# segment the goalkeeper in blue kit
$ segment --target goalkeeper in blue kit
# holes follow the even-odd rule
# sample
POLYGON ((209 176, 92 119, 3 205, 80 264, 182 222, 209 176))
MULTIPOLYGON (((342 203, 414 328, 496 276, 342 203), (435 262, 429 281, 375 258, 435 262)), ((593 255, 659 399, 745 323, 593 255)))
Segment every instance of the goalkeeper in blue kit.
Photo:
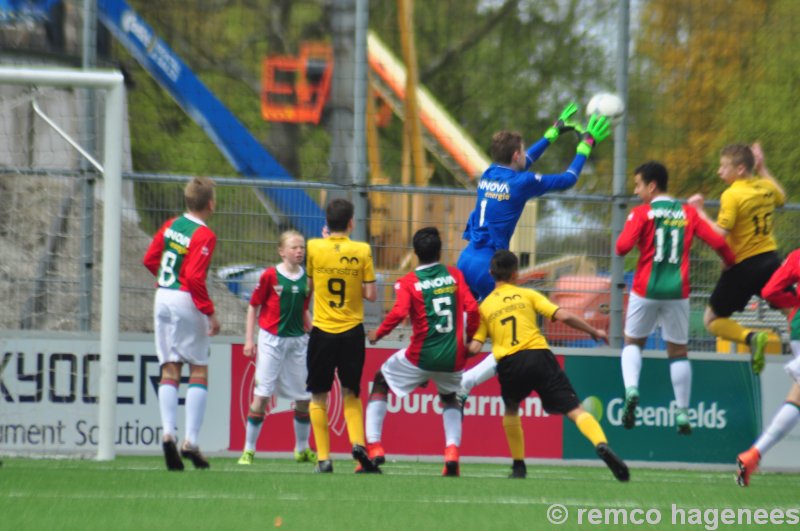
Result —
MULTIPOLYGON (((566 190, 574 186, 594 145, 611 135, 609 118, 593 114, 584 128, 571 120, 579 107, 574 103, 570 103, 540 140, 526 150, 521 134, 510 131, 498 131, 492 138, 491 155, 494 162, 482 175, 478 185, 476 205, 468 220, 462 237, 469 242, 456 263, 476 299, 481 302, 495 287, 495 283, 489 272, 491 258, 497 250, 508 250, 510 240, 527 201, 549 192, 566 190), (577 147, 575 157, 565 172, 558 174, 540 174, 527 171, 530 167, 561 134, 570 131, 576 131, 581 139, 577 147)), ((490 355, 477 365, 464 373, 460 394, 462 401, 473 387, 491 378, 497 372, 494 357, 490 355)))

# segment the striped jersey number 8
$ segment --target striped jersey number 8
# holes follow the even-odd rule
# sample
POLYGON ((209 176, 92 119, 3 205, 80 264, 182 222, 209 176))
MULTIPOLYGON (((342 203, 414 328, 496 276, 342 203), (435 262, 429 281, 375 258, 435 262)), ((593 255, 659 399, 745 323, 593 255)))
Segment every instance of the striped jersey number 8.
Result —
POLYGON ((446 324, 442 325, 442 322, 437 322, 434 327, 437 332, 443 334, 451 332, 453 329, 453 313, 451 308, 452 304, 452 301, 450 297, 439 297, 432 300, 434 312, 437 316, 446 319, 446 324))
MULTIPOLYGON (((664 258, 665 229, 662 227, 658 227, 655 232, 656 240, 656 247, 653 261, 657 263, 663 262, 664 258)), ((667 261, 671 264, 677 264, 679 261, 678 251, 679 235, 679 229, 672 229, 670 232, 670 254, 667 261)))
POLYGON ((176 277, 174 267, 177 261, 177 255, 171 251, 165 251, 162 257, 158 281, 158 285, 164 287, 168 287, 174 284, 176 280, 176 277))

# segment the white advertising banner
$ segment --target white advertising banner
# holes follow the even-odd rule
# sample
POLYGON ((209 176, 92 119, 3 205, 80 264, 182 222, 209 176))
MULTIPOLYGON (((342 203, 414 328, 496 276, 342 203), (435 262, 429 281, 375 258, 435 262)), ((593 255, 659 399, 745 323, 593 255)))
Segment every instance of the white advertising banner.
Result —
MULTIPOLYGON (((17 453, 78 453, 95 454, 98 438, 99 339, 47 338, 0 338, 0 452, 17 453)), ((152 340, 121 340, 119 344, 115 444, 117 452, 160 451, 162 431, 157 396, 160 372, 152 340)), ((230 344, 212 343, 209 370, 209 393, 204 425, 198 442, 205 451, 227 450, 229 441, 229 424, 218 420, 227 419, 230 409, 230 344)), ((184 399, 188 384, 188 367, 184 367, 179 394, 178 429, 179 439, 184 435, 184 399)))

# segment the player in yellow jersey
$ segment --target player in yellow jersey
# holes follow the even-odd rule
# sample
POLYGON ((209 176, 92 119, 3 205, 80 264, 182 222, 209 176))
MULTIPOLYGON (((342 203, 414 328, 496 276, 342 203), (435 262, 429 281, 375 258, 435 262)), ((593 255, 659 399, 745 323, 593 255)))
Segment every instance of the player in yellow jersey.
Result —
POLYGON ((710 298, 704 317, 706 328, 714 335, 734 342, 749 345, 753 372, 758 375, 764 367, 764 352, 768 339, 767 333, 749 330, 730 318, 733 313, 743 310, 753 295, 760 295, 760 291, 781 264, 776 241, 773 235, 774 210, 785 203, 785 191, 766 168, 760 145, 756 143, 752 147, 741 144, 728 145, 721 151, 718 175, 729 186, 721 195, 718 217, 715 224, 703 210, 704 197, 697 193, 688 200, 719 234, 723 235, 736 256, 736 264, 723 271, 710 298))
POLYGON ((342 388, 344 407, 344 415, 351 444, 353 458, 359 462, 356 472, 379 472, 368 457, 365 447, 363 408, 359 395, 365 355, 365 334, 363 326, 363 298, 374 302, 377 297, 373 259, 370 247, 367 243, 353 241, 348 238, 353 228, 353 204, 343 199, 334 199, 327 205, 326 218, 329 235, 325 238, 310 240, 307 245, 307 272, 314 296, 312 329, 310 334, 307 359, 308 369, 307 390, 312 393, 310 413, 318 455, 317 472, 328 473, 333 471, 330 455, 330 443, 328 427, 327 402, 336 371, 342 388))
POLYGON ((519 287, 514 284, 518 270, 518 259, 511 251, 501 250, 492 255, 490 272, 497 286, 480 304, 481 324, 469 346, 471 354, 477 354, 486 338, 492 338, 493 354, 497 362, 497 373, 505 408, 503 425, 513 461, 511 478, 526 478, 526 466, 524 460, 524 437, 519 411, 520 403, 533 391, 537 391, 546 412, 566 415, 595 447, 597 454, 606 464, 619 481, 628 481, 630 476, 627 465, 609 448, 605 434, 596 419, 583 408, 566 374, 561 368, 536 323, 537 314, 551 320, 558 321, 588 334, 595 340, 608 341, 606 332, 595 328, 573 313, 558 307, 537 291, 519 287))

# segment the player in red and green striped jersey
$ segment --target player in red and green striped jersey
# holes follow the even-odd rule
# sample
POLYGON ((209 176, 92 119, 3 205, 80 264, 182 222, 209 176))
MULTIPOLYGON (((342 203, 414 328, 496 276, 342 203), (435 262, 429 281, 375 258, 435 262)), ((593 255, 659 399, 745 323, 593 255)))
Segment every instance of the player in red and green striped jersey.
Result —
POLYGON ((635 411, 639 401, 639 379, 642 361, 641 351, 649 335, 660 325, 667 346, 667 353, 670 360, 670 373, 678 411, 675 421, 680 434, 691 434, 691 420, 688 414, 692 374, 687 355, 689 312, 689 266, 691 245, 695 236, 707 243, 718 253, 728 267, 735 263, 735 256, 725 241, 697 212, 693 207, 682 203, 666 194, 668 182, 668 171, 662 164, 652 161, 641 165, 634 171, 635 193, 645 204, 632 210, 616 243, 616 253, 623 256, 638 246, 639 254, 625 321, 625 343, 621 358, 622 372, 625 389, 625 403, 623 411, 623 426, 629 430, 635 426, 635 411))
POLYGON ((216 207, 214 181, 206 178, 195 178, 186 185, 184 192, 188 212, 165 222, 153 238, 143 259, 144 266, 158 278, 154 307, 154 328, 157 354, 161 369, 161 377, 158 393, 163 432, 162 442, 167 468, 176 471, 183 470, 182 456, 190 459, 196 468, 209 468, 209 463, 198 447, 198 438, 205 411, 207 396, 209 337, 220 333, 220 324, 215 315, 214 305, 208 295, 206 277, 216 242, 216 236, 206 224, 216 207), (186 436, 179 456, 176 444, 176 416, 178 404, 178 390, 183 362, 190 365, 190 380, 185 402, 186 416, 186 436))
POLYGON ((738 472, 736 478, 738 485, 748 487, 751 474, 756 471, 762 457, 793 430, 800 420, 800 310, 800 296, 797 289, 800 278, 800 249, 792 251, 783 263, 762 289, 761 296, 774 307, 788 310, 788 320, 791 350, 794 358, 785 365, 785 370, 794 381, 784 401, 766 428, 751 447, 737 456, 738 472))
POLYGON ((290 230, 281 234, 278 249, 282 262, 276 266, 265 269, 260 278, 258 285, 252 294, 247 314, 244 354, 247 358, 256 355, 255 388, 247 419, 244 452, 237 463, 248 466, 253 463, 256 445, 265 416, 266 404, 274 394, 294 401, 295 459, 299 462, 316 462, 317 456, 308 446, 310 430, 309 403, 311 396, 306 389, 308 332, 311 326, 311 318, 308 309, 310 294, 306 273, 302 265, 305 259, 305 239, 298 231, 290 230), (257 348, 253 340, 257 318, 259 327, 257 348))
POLYGON ((445 437, 445 466, 442 475, 459 476, 459 448, 461 440, 462 417, 459 403, 456 397, 467 356, 467 345, 479 324, 478 306, 459 270, 439 263, 442 243, 436 227, 426 227, 416 232, 413 238, 413 247, 420 264, 416 269, 399 279, 395 285, 396 298, 394 306, 378 328, 367 333, 371 345, 389 333, 406 317, 410 317, 413 331, 409 346, 400 350, 387 360, 376 373, 367 409, 366 436, 368 455, 375 465, 381 465, 385 460, 381 439, 382 427, 387 410, 387 398, 389 389, 401 398, 431 380, 435 382, 442 402, 445 437))

